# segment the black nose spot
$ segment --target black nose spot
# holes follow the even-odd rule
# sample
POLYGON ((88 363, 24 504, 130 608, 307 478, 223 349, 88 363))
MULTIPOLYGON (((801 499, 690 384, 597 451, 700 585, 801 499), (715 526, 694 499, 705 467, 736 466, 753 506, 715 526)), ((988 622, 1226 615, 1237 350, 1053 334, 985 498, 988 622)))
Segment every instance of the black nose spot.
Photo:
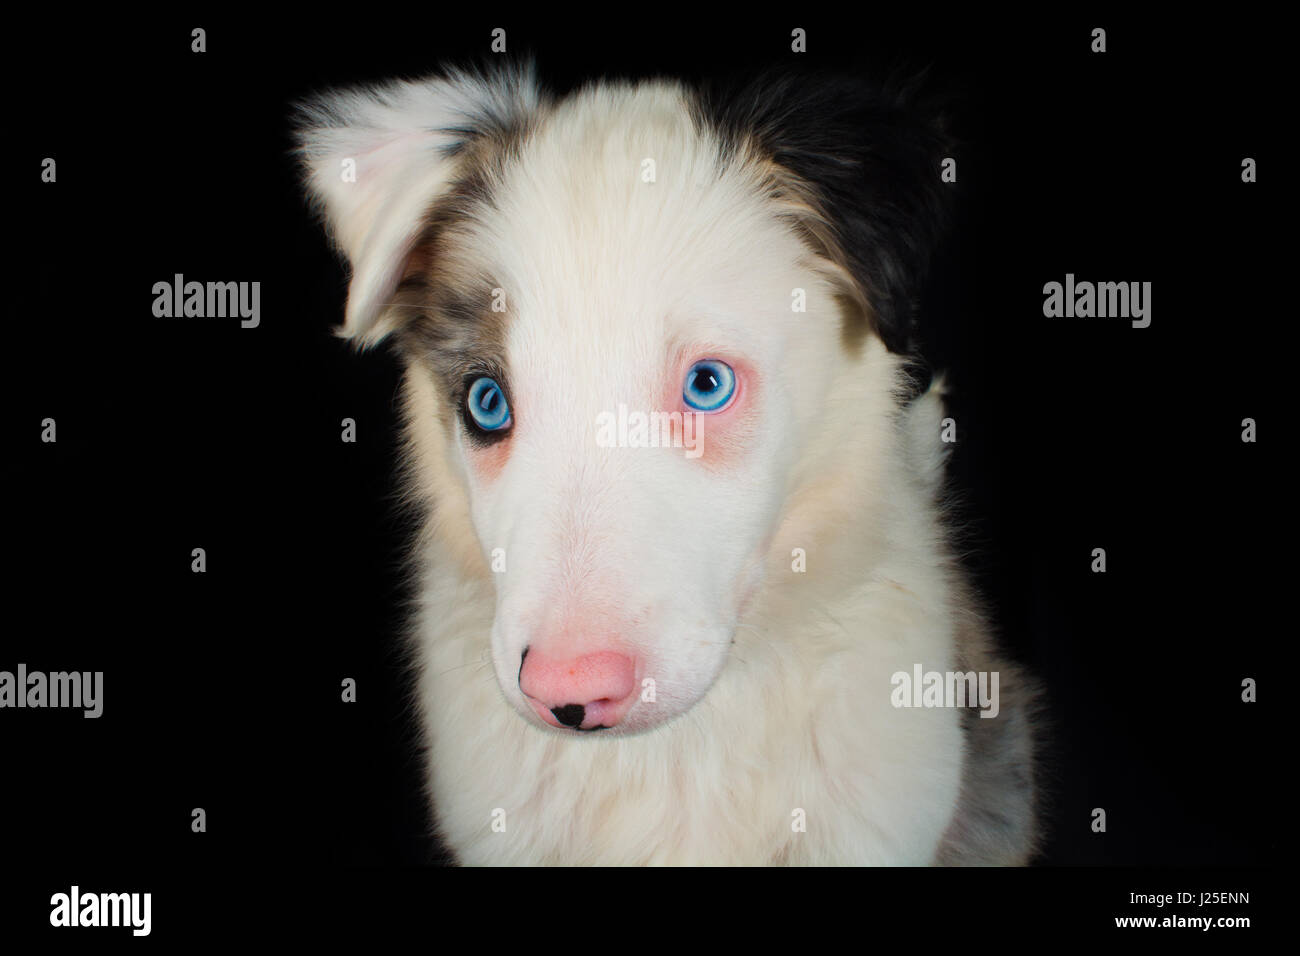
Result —
POLYGON ((585 716, 585 705, 570 704, 559 707, 553 708, 551 712, 562 725, 575 728, 579 727, 585 716))
POLYGON ((529 646, 526 646, 523 650, 521 657, 521 661, 519 671, 517 677, 517 683, 521 685, 522 675, 522 669, 526 660, 527 653, 529 652, 529 646))

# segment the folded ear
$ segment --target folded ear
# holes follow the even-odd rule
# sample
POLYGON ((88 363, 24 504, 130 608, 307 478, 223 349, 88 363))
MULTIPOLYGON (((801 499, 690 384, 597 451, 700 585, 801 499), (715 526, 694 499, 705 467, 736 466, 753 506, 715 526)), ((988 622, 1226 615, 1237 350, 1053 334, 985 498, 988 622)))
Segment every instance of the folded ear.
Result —
POLYGON ((857 77, 786 74, 764 77, 740 87, 705 86, 700 102, 705 116, 729 144, 739 147, 749 137, 782 173, 774 178, 784 204, 797 211, 799 229, 819 253, 832 260, 847 280, 846 298, 866 314, 851 321, 872 327, 890 350, 907 353, 913 346, 915 298, 948 215, 952 185, 942 182, 942 162, 953 150, 941 113, 915 93, 917 82, 877 86, 857 77))
POLYGON ((539 108, 539 92, 531 64, 484 73, 455 71, 444 76, 320 94, 297 105, 295 131, 306 187, 334 242, 350 261, 351 279, 342 335, 363 346, 375 344, 393 329, 384 312, 430 211, 456 182, 467 147, 476 140, 514 130, 539 108))

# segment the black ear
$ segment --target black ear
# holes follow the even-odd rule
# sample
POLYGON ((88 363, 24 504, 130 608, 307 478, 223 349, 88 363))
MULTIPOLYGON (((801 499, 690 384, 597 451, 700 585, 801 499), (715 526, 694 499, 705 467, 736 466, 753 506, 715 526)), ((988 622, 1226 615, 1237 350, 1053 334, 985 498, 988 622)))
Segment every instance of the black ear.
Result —
POLYGON ((732 149, 750 140, 810 190, 837 246, 834 257, 844 264, 869 308, 869 321, 890 351, 909 352, 913 346, 916 295, 948 216, 950 184, 942 182, 942 161, 954 153, 942 114, 919 96, 920 80, 875 84, 852 76, 785 74, 764 77, 741 85, 707 84, 699 91, 702 114, 732 149))

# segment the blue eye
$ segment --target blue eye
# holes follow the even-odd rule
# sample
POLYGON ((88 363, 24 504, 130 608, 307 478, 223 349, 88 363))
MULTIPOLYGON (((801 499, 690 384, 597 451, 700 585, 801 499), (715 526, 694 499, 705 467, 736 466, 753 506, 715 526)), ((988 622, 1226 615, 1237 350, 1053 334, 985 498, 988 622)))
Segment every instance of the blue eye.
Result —
POLYGON ((500 431, 508 427, 512 422, 510 410, 503 390, 493 378, 484 376, 474 380, 470 386, 466 398, 466 408, 469 416, 475 426, 486 432, 500 431))
POLYGON ((698 411, 709 412, 718 411, 726 405, 734 393, 736 384, 734 372, 730 366, 718 360, 702 360, 694 364, 686 375, 683 392, 683 398, 687 406, 698 411))

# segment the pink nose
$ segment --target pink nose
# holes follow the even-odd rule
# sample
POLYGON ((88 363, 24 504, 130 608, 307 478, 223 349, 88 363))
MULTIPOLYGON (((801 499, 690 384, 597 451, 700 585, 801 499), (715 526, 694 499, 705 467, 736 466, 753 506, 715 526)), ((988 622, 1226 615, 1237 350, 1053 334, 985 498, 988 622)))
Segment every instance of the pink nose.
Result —
POLYGON ((524 650, 519 677, 519 686, 538 714, 549 725, 587 731, 613 727, 621 721, 636 700, 636 667, 633 658, 614 652, 600 652, 565 660, 552 659, 539 649, 530 647, 524 650))

